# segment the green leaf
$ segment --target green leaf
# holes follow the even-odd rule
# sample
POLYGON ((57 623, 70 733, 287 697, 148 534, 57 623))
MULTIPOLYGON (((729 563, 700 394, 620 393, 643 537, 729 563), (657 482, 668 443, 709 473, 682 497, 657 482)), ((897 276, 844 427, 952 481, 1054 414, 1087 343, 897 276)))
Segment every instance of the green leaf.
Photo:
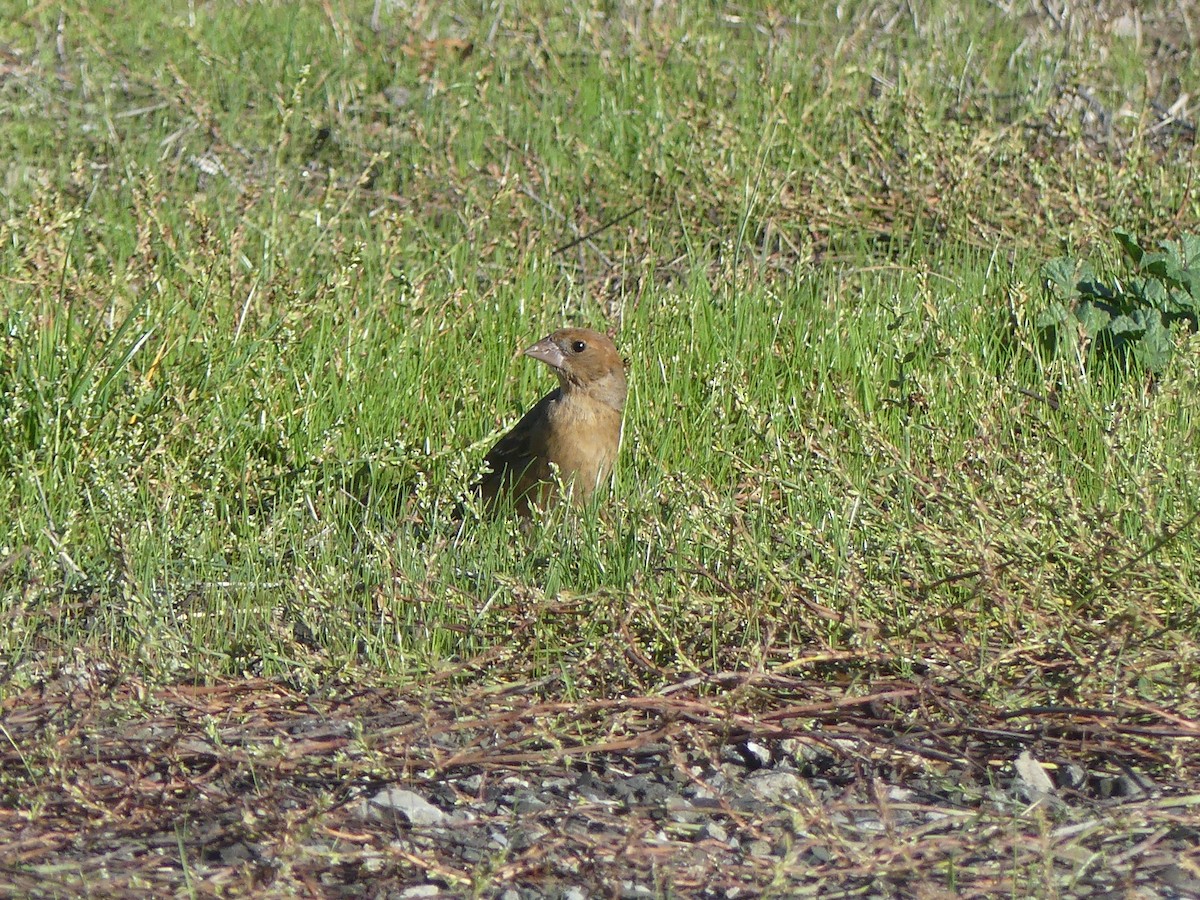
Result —
POLYGON ((1076 286, 1078 296, 1085 299, 1098 299, 1106 301, 1113 301, 1121 291, 1119 282, 1115 290, 1109 288, 1095 279, 1090 267, 1086 264, 1080 268, 1080 279, 1076 286))
POLYGON ((1176 260, 1172 259, 1171 255, 1166 253, 1148 253, 1143 256, 1140 266, 1141 271, 1160 278, 1170 277, 1169 273, 1180 269, 1176 260))
POLYGON ((1185 259, 1181 254, 1180 244, 1173 241, 1162 241, 1159 246, 1159 254, 1167 258, 1175 266, 1181 268, 1186 265, 1185 259))
POLYGON ((1160 371, 1167 366, 1173 353, 1173 346, 1170 332, 1164 324, 1161 316, 1155 311, 1146 314, 1144 333, 1132 348, 1134 358, 1146 368, 1152 371, 1160 371))
POLYGON ((1140 265, 1143 256, 1145 252, 1132 234, 1122 229, 1115 229, 1114 236, 1124 251, 1133 261, 1135 265, 1140 265))
POLYGON ((1077 274, 1078 266, 1078 261, 1071 257, 1061 257, 1047 262, 1042 266, 1041 274, 1047 288, 1055 298, 1064 301, 1072 301, 1078 294, 1077 288, 1078 280, 1077 274))
POLYGON ((1187 291, 1175 289, 1167 291, 1165 297, 1156 306, 1165 316, 1174 317, 1193 315, 1197 309, 1197 302, 1187 291))
POLYGON ((1200 273, 1193 270, 1185 270, 1181 275, 1179 290, 1172 292, 1172 297, 1177 304, 1184 308, 1192 310, 1200 309, 1200 273))
POLYGON ((1161 310, 1168 300, 1169 290, 1161 281, 1149 279, 1135 281, 1130 284, 1130 294, 1136 302, 1132 307, 1146 307, 1161 310))
POLYGON ((1187 233, 1181 236, 1179 243, 1184 267, 1190 269, 1195 266, 1200 265, 1200 235, 1187 233))
POLYGON ((1144 313, 1141 309, 1132 313, 1119 315, 1112 318, 1108 325, 1107 330, 1111 337, 1125 339, 1140 335, 1145 329, 1144 313))
POLYGON ((1083 301, 1075 311, 1075 316, 1089 337, 1094 338, 1102 331, 1108 327, 1112 318, 1109 313, 1097 305, 1088 301, 1083 301))
POLYGON ((1071 318, 1071 312, 1064 303, 1053 302, 1048 309, 1038 316, 1034 324, 1037 329, 1058 328, 1071 318))

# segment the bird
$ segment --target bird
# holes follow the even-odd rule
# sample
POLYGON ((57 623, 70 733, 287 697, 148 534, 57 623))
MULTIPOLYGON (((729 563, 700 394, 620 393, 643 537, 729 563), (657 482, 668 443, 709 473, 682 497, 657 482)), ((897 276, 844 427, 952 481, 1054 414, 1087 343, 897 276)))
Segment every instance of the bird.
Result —
POLYGON ((488 470, 473 487, 486 510, 495 511, 509 503, 521 518, 530 519, 534 505, 543 510, 563 499, 557 494, 560 483, 575 506, 585 504, 610 475, 619 450, 627 388, 625 365, 612 340, 598 331, 584 328, 566 328, 556 331, 524 350, 522 354, 549 366, 558 377, 559 387, 541 398, 484 456, 488 470))

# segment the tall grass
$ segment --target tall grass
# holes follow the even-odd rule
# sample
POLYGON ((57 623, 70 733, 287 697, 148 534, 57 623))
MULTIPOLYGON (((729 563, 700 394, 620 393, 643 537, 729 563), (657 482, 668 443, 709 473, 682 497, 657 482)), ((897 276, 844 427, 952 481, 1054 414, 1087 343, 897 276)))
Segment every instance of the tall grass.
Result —
POLYGON ((669 2, 650 13, 626 4, 515 11, 471 4, 388 7, 376 33, 357 5, 146 5, 119 23, 88 4, 64 16, 33 3, 0 31, 16 62, 0 88, 13 114, 1 140, 12 165, 1 189, 0 453, 0 651, 10 685, 80 657, 160 680, 261 672, 299 678, 412 676, 479 654, 594 692, 689 671, 791 665, 843 651, 901 668, 939 665, 997 695, 1032 678, 1062 690, 1046 659, 1071 659, 1073 689, 1173 697, 1196 635, 1196 342, 1184 335, 1173 366, 1156 379, 1090 367, 1086 347, 1052 354, 1031 324, 1045 303, 1038 267, 1066 245, 1113 265, 1106 242, 1113 225, 1165 235, 1194 213, 1188 139, 1151 125, 1169 82, 1194 93, 1196 73, 1074 19, 1067 30, 990 5, 983 16, 936 4, 918 14, 885 4, 813 5, 797 16, 669 2), (624 451, 610 498, 585 512, 554 511, 533 529, 450 515, 492 440, 553 383, 548 373, 516 351, 565 321, 613 329, 632 372, 624 451), (1093 119, 1122 95, 1134 101, 1103 127, 1093 119))

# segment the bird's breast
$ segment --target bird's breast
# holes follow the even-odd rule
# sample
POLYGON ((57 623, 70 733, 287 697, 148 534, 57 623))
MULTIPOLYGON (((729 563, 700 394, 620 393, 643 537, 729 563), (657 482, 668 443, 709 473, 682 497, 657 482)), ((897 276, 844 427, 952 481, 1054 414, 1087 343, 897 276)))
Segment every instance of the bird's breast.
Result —
POLYGON ((574 398, 562 398, 555 403, 549 412, 552 424, 551 439, 547 446, 549 461, 556 465, 564 481, 571 481, 582 499, 591 495, 610 473, 618 451, 621 435, 621 414, 605 404, 596 402, 582 402, 574 398))

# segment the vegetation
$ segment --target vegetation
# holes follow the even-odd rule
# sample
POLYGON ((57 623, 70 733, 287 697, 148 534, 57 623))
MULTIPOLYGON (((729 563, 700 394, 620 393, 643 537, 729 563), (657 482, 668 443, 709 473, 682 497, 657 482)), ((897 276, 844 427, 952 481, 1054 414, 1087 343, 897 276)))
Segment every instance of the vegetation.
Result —
POLYGON ((1153 252, 1141 246, 1133 235, 1119 230, 1115 233, 1137 274, 1111 288, 1097 282, 1090 264, 1067 256, 1048 262, 1043 271, 1057 301, 1040 321, 1044 328, 1070 340, 1072 323, 1079 323, 1074 335, 1078 338, 1080 328, 1088 340, 1095 343, 1103 357, 1136 362, 1142 370, 1162 370, 1169 362, 1175 342, 1170 332, 1173 325, 1185 326, 1189 334, 1197 330, 1197 312, 1200 307, 1200 282, 1192 265, 1200 254, 1200 236, 1185 234, 1179 244, 1163 243, 1161 251, 1153 252))
POLYGON ((1200 94, 1189 35, 1174 4, 1043 5, 868 2, 730 7, 678 0, 657 4, 330 3, 133 3, 118 17, 105 5, 23 3, 0 23, 3 177, 0 187, 0 697, 81 668, 150 686, 262 676, 306 688, 333 683, 402 684, 450 670, 470 682, 543 678, 557 697, 598 698, 652 691, 704 673, 802 673, 869 688, 876 677, 930 676, 1002 709, 1044 701, 1105 709, 1144 704, 1198 717, 1200 348, 1196 334, 1195 125, 1185 100, 1200 94), (611 330, 630 364, 631 390, 621 462, 608 500, 581 514, 555 511, 532 529, 452 514, 489 445, 552 381, 517 350, 565 322, 611 330), (1111 347, 1128 347, 1117 366, 1099 361, 1111 347))

